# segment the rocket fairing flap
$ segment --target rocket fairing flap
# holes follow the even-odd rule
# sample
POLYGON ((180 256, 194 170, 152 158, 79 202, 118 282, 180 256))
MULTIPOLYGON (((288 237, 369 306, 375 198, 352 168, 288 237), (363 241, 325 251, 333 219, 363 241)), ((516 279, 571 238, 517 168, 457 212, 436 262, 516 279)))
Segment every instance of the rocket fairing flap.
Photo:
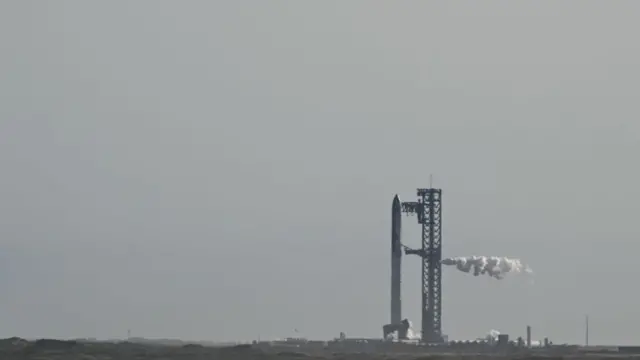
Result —
POLYGON ((396 256, 402 256, 401 233, 401 204, 399 199, 396 194, 392 203, 392 225, 391 248, 391 252, 396 256))

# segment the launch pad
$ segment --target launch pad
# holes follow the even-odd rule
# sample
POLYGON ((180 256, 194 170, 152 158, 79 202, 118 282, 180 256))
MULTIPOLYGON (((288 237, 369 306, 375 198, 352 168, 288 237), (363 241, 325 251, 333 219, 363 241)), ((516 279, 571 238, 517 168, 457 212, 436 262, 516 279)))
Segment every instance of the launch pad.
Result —
POLYGON ((421 278, 421 311, 422 315, 421 324, 421 339, 424 344, 438 344, 444 342, 441 325, 442 315, 442 263, 442 204, 441 200, 442 190, 433 188, 418 188, 417 193, 418 199, 414 202, 400 202, 397 195, 393 198, 391 220, 391 323, 383 327, 384 336, 388 337, 390 332, 396 332, 398 339, 407 339, 408 320, 401 320, 401 263, 403 250, 406 255, 417 255, 422 259, 421 278), (401 214, 416 215, 418 223, 421 227, 421 248, 411 249, 403 244, 401 238, 401 214))

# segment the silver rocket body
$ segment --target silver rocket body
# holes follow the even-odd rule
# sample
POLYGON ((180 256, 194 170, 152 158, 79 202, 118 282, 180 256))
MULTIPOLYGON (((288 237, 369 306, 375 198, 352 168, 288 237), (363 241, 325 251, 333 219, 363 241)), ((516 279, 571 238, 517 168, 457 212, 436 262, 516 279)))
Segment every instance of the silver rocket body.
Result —
MULTIPOLYGON (((392 205, 391 248, 391 320, 390 324, 399 324, 402 322, 401 303, 401 272, 402 254, 401 231, 401 204, 397 194, 393 199, 392 205)), ((398 334, 398 338, 405 338, 407 334, 398 334)))

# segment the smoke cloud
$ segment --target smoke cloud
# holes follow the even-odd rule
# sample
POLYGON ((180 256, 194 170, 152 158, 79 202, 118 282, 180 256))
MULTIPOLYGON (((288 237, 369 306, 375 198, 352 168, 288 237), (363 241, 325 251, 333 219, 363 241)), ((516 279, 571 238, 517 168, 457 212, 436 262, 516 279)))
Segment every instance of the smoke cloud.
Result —
POLYGON ((408 324, 408 328, 406 334, 408 340, 420 340, 421 338, 420 332, 418 332, 414 331, 411 321, 407 319, 408 324))
POLYGON ((454 266, 459 270, 466 273, 473 272, 474 276, 484 275, 485 274, 497 279, 503 279, 507 273, 520 273, 533 274, 532 269, 518 259, 513 259, 505 257, 487 256, 471 256, 467 257, 455 257, 443 259, 441 262, 443 265, 454 266))

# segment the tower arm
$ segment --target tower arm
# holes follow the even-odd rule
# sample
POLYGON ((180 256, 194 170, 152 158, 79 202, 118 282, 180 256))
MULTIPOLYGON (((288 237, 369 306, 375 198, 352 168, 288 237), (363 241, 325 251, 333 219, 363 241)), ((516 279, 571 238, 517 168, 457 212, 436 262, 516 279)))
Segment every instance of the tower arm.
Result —
POLYGON ((401 211, 409 215, 415 214, 419 214, 421 211, 420 212, 420 207, 422 203, 418 202, 402 202, 401 205, 401 211))

